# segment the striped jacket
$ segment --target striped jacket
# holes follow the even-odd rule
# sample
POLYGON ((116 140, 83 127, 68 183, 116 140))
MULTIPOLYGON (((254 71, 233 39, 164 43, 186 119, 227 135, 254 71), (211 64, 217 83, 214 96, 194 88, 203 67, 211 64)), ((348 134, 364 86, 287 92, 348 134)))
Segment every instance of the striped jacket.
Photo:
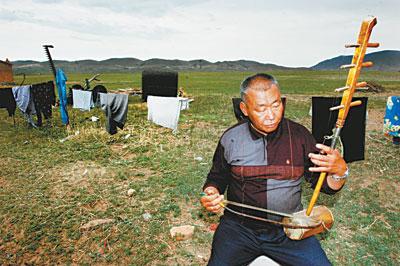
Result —
MULTIPOLYGON (((315 146, 315 140, 309 131, 303 126, 288 119, 283 118, 278 127, 275 131, 264 136, 257 132, 247 120, 235 125, 224 132, 217 146, 213 159, 213 164, 203 188, 210 186, 216 187, 222 195, 227 188, 227 199, 233 201, 277 211, 288 213, 292 213, 303 209, 301 202, 301 189, 302 175, 314 188, 319 175, 310 173, 308 169, 312 164, 308 157, 309 152, 318 152, 315 146)), ((251 227, 262 229, 263 223, 250 218, 240 217, 225 210, 225 217, 236 219, 251 227)), ((268 215, 234 206, 230 206, 233 210, 275 220, 281 220, 279 216, 268 215)), ((321 191, 332 195, 337 191, 330 189, 325 180, 321 191)))

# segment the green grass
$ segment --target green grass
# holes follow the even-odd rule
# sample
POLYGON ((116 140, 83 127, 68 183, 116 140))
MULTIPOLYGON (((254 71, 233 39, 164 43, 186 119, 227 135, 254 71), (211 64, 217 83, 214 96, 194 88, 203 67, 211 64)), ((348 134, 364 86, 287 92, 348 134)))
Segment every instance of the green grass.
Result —
MULTIPOLYGON (((199 192, 210 167, 213 153, 221 133, 235 121, 231 107, 231 97, 238 97, 238 88, 242 79, 252 73, 233 72, 193 73, 182 72, 179 77, 179 85, 195 99, 189 110, 181 113, 179 131, 175 136, 170 130, 148 123, 146 105, 137 97, 130 97, 128 119, 125 129, 111 137, 104 130, 104 115, 97 109, 87 112, 69 109, 73 131, 68 133, 61 124, 58 110, 54 109, 52 125, 36 130, 30 129, 18 111, 15 126, 4 108, 0 110, 0 264, 84 264, 178 265, 204 265, 209 255, 212 233, 208 228, 211 223, 218 221, 218 217, 205 212, 199 205, 199 192), (194 238, 183 242, 175 242, 168 235, 172 225, 195 224, 196 230, 194 238), (111 217, 115 222, 87 231, 81 231, 79 227, 91 220, 111 217), (93 115, 100 117, 100 122, 94 123, 84 119, 93 115), (136 190, 131 198, 125 195, 129 187, 136 190), (143 213, 150 213, 152 217, 148 222, 143 219, 143 213), (63 143, 58 140, 80 132, 63 143), (205 158, 200 162, 193 159, 200 156, 205 158)), ((336 265, 399 265, 399 205, 400 151, 391 145, 390 141, 382 135, 379 126, 369 128, 366 140, 366 160, 351 164, 351 177, 343 190, 335 196, 322 195, 318 203, 326 205, 334 212, 335 225, 329 233, 320 236, 321 242, 331 261, 336 265)), ((346 76, 344 72, 332 71, 280 71, 271 73, 279 79, 283 94, 288 98, 286 116, 310 127, 309 109, 311 96, 335 95, 332 89, 343 86, 346 76)), ((376 81, 389 89, 383 94, 366 94, 369 98, 369 114, 380 126, 379 116, 374 115, 384 111, 387 95, 400 95, 400 73, 365 72, 359 80, 376 81)), ((109 89, 140 87, 140 74, 116 74, 103 74, 100 78, 109 89)), ((47 81, 51 76, 27 76, 27 83, 47 81)), ((67 74, 70 81, 81 81, 92 74, 67 74)), ((312 192, 305 183, 303 202, 307 204, 312 192)))

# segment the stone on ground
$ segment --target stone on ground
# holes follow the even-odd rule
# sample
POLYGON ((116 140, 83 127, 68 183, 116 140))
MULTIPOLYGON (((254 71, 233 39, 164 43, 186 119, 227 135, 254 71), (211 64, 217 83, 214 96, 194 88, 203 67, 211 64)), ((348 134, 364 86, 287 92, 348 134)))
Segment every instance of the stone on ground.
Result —
POLYGON ((186 240, 192 238, 192 237, 194 233, 194 226, 189 225, 186 225, 182 226, 172 227, 170 230, 171 237, 179 241, 182 240, 186 240))

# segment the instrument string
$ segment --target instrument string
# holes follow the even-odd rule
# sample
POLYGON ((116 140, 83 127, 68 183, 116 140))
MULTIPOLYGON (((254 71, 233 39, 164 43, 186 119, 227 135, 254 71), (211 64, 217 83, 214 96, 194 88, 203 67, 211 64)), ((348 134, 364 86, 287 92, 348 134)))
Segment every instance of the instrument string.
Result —
POLYGON ((301 225, 286 223, 269 219, 240 212, 234 210, 226 206, 224 205, 226 204, 220 204, 224 209, 228 211, 237 215, 252 219, 266 222, 278 225, 280 225, 287 228, 296 229, 310 229, 315 228, 321 225, 322 224, 325 228, 325 225, 323 221, 317 221, 319 222, 313 225, 301 225))

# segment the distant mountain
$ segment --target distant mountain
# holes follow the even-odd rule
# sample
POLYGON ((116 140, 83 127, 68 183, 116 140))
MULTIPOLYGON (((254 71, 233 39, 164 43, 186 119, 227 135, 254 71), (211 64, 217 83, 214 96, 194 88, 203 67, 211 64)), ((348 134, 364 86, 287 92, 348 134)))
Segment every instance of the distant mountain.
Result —
MULTIPOLYGON (((232 61, 220 61, 213 63, 202 59, 186 61, 182 60, 171 60, 155 58, 143 61, 135 58, 112 58, 110 59, 100 61, 92 60, 66 61, 62 60, 54 60, 55 68, 61 68, 67 73, 93 73, 116 72, 130 72, 141 71, 145 69, 153 68, 169 70, 184 71, 266 71, 292 69, 292 68, 285 67, 272 64, 266 64, 253 61, 242 60, 232 61)), ((44 74, 50 73, 50 70, 48 61, 40 62, 29 60, 12 61, 14 74, 18 74, 22 73, 29 74, 44 74)))
MULTIPOLYGON (((364 58, 364 62, 368 61, 372 61, 374 64, 374 66, 368 69, 372 70, 387 71, 400 71, 400 51, 392 50, 386 50, 384 51, 375 52, 367 54, 364 58)), ((352 55, 350 56, 339 56, 331 59, 325 60, 311 67, 311 69, 318 70, 337 70, 342 65, 346 64, 350 64, 352 59, 352 55)))
MULTIPOLYGON (((337 57, 323 61, 310 68, 293 68, 270 64, 261 63, 254 61, 245 60, 227 61, 219 61, 214 63, 201 59, 188 61, 175 59, 171 60, 155 58, 147 60, 142 60, 134 58, 113 58, 100 61, 92 60, 82 60, 74 61, 56 60, 54 61, 56 68, 61 68, 67 73, 95 73, 118 72, 137 72, 151 68, 180 71, 241 71, 264 72, 274 70, 305 69, 322 70, 337 70, 341 65, 351 63, 352 56, 339 56, 337 57)), ((375 63, 371 70, 392 71, 400 71, 400 51, 388 50, 367 54, 364 61, 371 61, 375 63)), ((49 74, 50 70, 48 61, 40 62, 29 60, 12 61, 14 74, 18 74, 22 73, 29 74, 49 74)))

